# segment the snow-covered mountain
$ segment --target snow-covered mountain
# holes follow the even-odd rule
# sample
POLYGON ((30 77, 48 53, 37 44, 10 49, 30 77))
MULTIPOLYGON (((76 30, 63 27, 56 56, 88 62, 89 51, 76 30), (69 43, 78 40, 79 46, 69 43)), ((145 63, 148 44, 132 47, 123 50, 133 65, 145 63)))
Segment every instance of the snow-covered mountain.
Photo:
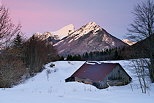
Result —
POLYGON ((127 39, 125 39, 121 40, 129 45, 132 45, 136 43, 137 42, 133 42, 127 39))
POLYGON ((68 25, 64 27, 57 31, 53 32, 53 35, 57 35, 59 38, 60 39, 61 39, 67 36, 76 30, 75 29, 75 28, 73 24, 69 24, 71 25, 68 25))
POLYGON ((83 54, 87 52, 100 51, 111 48, 119 47, 124 46, 128 45, 127 44, 108 33, 107 31, 102 28, 94 22, 89 22, 89 23, 83 26, 79 29, 75 31, 54 45, 57 49, 60 55, 67 56, 65 55, 72 54, 70 55, 79 54, 83 54))
POLYGON ((73 24, 69 24, 71 25, 68 25, 64 27, 57 31, 53 32, 48 32, 40 33, 38 32, 33 35, 35 36, 41 39, 41 40, 45 40, 49 38, 52 38, 54 40, 60 40, 65 37, 72 33, 72 31, 73 33, 75 29, 73 24))

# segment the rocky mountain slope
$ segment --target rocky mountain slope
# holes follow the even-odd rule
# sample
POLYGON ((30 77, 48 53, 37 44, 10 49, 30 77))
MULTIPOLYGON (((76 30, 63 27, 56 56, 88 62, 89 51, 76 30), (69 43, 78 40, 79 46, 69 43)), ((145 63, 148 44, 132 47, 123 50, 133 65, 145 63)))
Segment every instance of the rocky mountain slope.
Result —
POLYGON ((69 54, 73 55, 78 54, 83 54, 87 52, 100 51, 111 48, 126 46, 128 45, 119 39, 115 37, 110 34, 109 33, 94 22, 89 22, 89 23, 83 26, 79 29, 73 32, 54 45, 57 49, 60 55, 67 56, 69 54))

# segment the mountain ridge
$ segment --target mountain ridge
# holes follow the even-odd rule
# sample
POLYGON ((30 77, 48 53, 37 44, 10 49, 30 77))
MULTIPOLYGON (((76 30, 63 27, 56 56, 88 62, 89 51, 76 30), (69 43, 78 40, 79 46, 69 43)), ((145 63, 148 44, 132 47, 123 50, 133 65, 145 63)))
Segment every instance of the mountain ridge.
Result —
POLYGON ((67 36, 76 30, 75 29, 75 28, 73 24, 68 24, 70 25, 65 26, 62 28, 56 31, 52 32, 48 32, 40 33, 38 32, 33 35, 35 36, 41 39, 41 40, 45 40, 49 38, 49 37, 55 39, 56 40, 60 40, 67 36))
POLYGON ((115 37, 110 34, 104 29, 98 25, 94 22, 90 22, 73 32, 69 35, 54 45, 57 49, 58 53, 63 56, 72 55, 80 54, 81 55, 87 52, 87 53, 97 51, 104 51, 102 50, 118 47, 126 46, 128 45, 119 39, 115 37))

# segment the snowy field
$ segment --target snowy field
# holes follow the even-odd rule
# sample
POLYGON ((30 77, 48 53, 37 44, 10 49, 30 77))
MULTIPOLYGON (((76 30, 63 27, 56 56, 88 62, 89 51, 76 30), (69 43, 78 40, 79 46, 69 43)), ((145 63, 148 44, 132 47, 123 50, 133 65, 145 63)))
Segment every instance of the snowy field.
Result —
POLYGON ((145 94, 141 93, 141 91, 139 87, 139 84, 135 75, 131 69, 131 67, 127 66, 131 63, 128 61, 111 61, 115 63, 120 63, 127 72, 132 78, 133 79, 131 83, 125 86, 118 86, 110 87, 106 89, 102 89, 102 90, 97 89, 93 86, 81 83, 75 82, 67 83, 66 84, 64 80, 77 70, 84 62, 74 61, 70 62, 66 61, 57 61, 59 62, 54 62, 55 66, 54 68, 50 68, 50 63, 44 66, 47 68, 42 72, 37 74, 35 77, 31 78, 22 84, 19 85, 12 88, 6 89, 0 89, 0 103, 153 103, 154 97, 154 87, 153 83, 150 87, 150 89, 147 94, 145 94), (48 75, 47 76, 47 71, 51 70, 50 71, 52 72, 48 75))

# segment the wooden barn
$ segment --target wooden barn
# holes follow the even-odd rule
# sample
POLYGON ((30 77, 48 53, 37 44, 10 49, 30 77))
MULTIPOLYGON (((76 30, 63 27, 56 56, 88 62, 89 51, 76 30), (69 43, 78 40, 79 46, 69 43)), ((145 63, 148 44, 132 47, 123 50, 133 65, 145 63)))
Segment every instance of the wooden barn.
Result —
POLYGON ((105 63, 91 62, 87 62, 85 63, 70 77, 66 79, 65 78, 65 82, 70 82, 74 81, 81 82, 86 84, 90 84, 100 89, 103 89, 108 87, 109 86, 116 86, 125 85, 131 82, 132 79, 126 72, 119 63, 105 63))

